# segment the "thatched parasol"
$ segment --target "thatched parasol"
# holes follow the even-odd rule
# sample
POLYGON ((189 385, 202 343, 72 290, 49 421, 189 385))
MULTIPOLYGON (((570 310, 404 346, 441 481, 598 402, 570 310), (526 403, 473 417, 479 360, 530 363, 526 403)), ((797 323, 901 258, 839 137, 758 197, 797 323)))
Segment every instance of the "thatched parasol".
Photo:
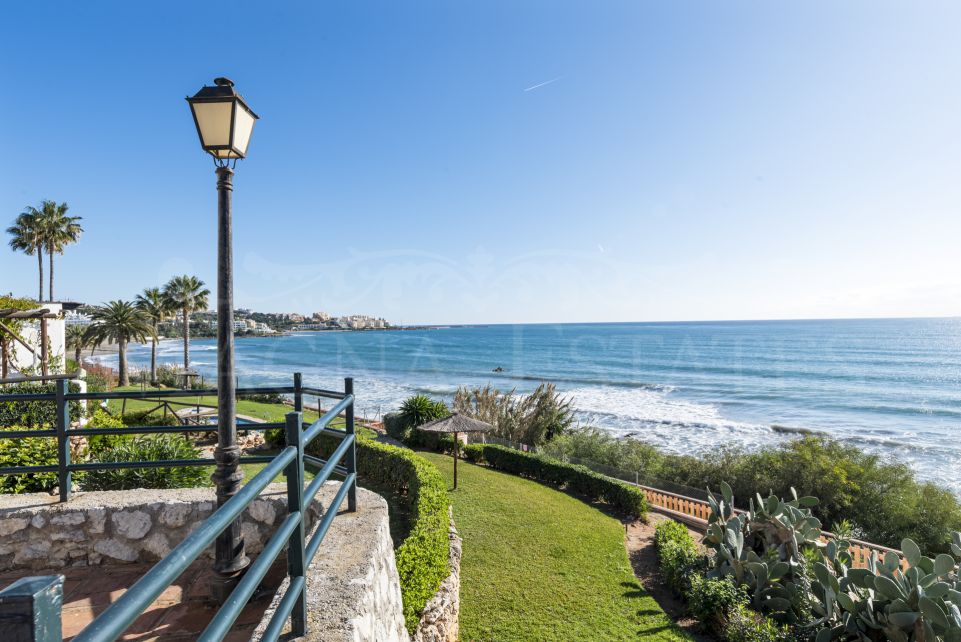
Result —
POLYGON ((454 450, 454 489, 457 489, 457 466, 459 446, 458 433, 488 432, 493 430, 493 425, 455 412, 450 416, 432 421, 417 427, 418 430, 443 434, 454 434, 455 445, 454 450))

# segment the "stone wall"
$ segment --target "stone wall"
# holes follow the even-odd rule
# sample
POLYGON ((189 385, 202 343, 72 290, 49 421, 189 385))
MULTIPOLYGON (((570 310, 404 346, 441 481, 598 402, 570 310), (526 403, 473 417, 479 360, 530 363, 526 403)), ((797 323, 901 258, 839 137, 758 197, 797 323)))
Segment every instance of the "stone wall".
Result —
MULTIPOLYGON (((59 504, 56 497, 45 494, 0 495, 0 571, 23 569, 45 569, 74 566, 158 561, 215 510, 215 500, 212 488, 190 488, 186 489, 111 491, 78 493, 68 502, 59 504)), ((258 554, 286 511, 285 485, 273 484, 252 504, 241 518, 248 553, 258 554)), ((310 523, 321 511, 321 506, 313 506, 307 515, 310 523)), ((205 553, 213 558, 212 545, 205 553)))
POLYGON ((462 550, 462 541, 457 531, 451 514, 449 533, 449 557, 451 573, 442 583, 438 591, 427 604, 413 637, 413 642, 457 642, 459 635, 459 598, 460 580, 459 575, 462 550))
MULTIPOLYGON (((403 615, 402 600, 392 541, 390 536, 387 504, 383 497, 360 487, 357 492, 358 510, 353 513, 342 512, 333 521, 308 571, 307 578, 307 634, 302 640, 330 642, 409 642, 403 615)), ((255 634, 254 639, 260 638, 287 585, 286 579, 255 634)), ((313 535, 308 529, 307 539, 313 535)))

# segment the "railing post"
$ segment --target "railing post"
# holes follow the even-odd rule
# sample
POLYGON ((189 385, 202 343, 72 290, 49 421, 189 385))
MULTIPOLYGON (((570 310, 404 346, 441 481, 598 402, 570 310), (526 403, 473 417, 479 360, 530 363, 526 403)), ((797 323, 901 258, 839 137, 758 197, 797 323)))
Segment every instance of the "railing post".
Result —
POLYGON ((302 375, 303 374, 298 372, 294 374, 294 412, 303 412, 302 375))
POLYGON ((58 447, 58 480, 60 501, 65 502, 69 500, 71 492, 72 477, 69 469, 70 461, 70 445, 69 438, 66 432, 70 425, 70 411, 69 404, 65 398, 68 382, 64 379, 58 379, 55 386, 57 443, 58 447))
MULTIPOLYGON (((287 447, 294 446, 297 450, 297 455, 285 470, 287 485, 287 500, 288 514, 300 511, 300 522, 289 537, 287 555, 289 576, 292 582, 295 578, 306 578, 305 547, 305 524, 306 514, 303 503, 304 448, 302 442, 302 412, 291 412, 286 415, 285 429, 287 447)), ((303 588, 291 613, 291 632, 296 637, 303 636, 306 631, 306 588, 303 588)))
MULTIPOLYGON (((356 443, 354 409, 355 403, 353 400, 346 408, 346 432, 350 435, 354 435, 354 442, 350 447, 346 454, 346 467, 348 475, 356 473, 357 468, 356 457, 356 443)), ((356 489, 356 476, 353 483, 348 491, 348 512, 355 512, 357 508, 356 489)), ((354 395, 353 378, 347 377, 345 380, 345 395, 354 395)))
POLYGON ((0 592, 0 616, 4 638, 16 642, 58 642, 62 641, 61 613, 64 576, 34 576, 21 578, 0 592))

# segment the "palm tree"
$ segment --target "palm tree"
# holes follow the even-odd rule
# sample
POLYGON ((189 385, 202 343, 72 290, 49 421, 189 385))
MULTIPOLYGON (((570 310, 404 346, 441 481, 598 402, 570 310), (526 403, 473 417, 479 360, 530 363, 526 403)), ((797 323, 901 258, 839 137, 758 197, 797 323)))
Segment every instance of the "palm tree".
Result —
POLYGON ((82 367, 81 360, 81 354, 84 348, 91 346, 90 338, 85 327, 78 325, 71 325, 66 328, 66 345, 74 350, 75 357, 74 359, 78 368, 82 367))
POLYGON ((118 344, 119 352, 118 366, 119 374, 119 385, 124 386, 129 385, 126 351, 129 341, 145 342, 146 338, 153 335, 153 328, 148 317, 130 301, 116 300, 93 308, 91 312, 92 322, 87 331, 89 337, 94 346, 99 346, 105 341, 113 341, 118 344))
POLYGON ((49 200, 44 200, 41 204, 41 225, 43 232, 42 237, 43 245, 49 256, 49 300, 54 301, 54 254, 63 254, 65 247, 70 244, 77 242, 83 230, 79 223, 82 217, 65 215, 68 209, 67 203, 59 203, 49 200))
POLYGON ((149 318, 153 329, 150 372, 150 381, 152 386, 157 386, 158 382, 157 377, 156 363, 158 327, 168 316, 170 312, 170 301, 163 293, 160 288, 154 287, 144 289, 143 293, 136 296, 136 306, 149 318))
POLYGON ((204 282, 193 276, 183 275, 172 278, 163 288, 163 294, 170 304, 170 308, 180 312, 183 324, 183 352, 184 370, 187 371, 189 367, 189 317, 192 312, 207 309, 210 291, 204 288, 204 282))
POLYGON ((15 251, 21 251, 31 256, 36 254, 38 258, 39 288, 38 301, 43 301, 43 245, 42 212, 31 206, 18 216, 13 225, 6 230, 12 237, 9 242, 10 247, 15 251))

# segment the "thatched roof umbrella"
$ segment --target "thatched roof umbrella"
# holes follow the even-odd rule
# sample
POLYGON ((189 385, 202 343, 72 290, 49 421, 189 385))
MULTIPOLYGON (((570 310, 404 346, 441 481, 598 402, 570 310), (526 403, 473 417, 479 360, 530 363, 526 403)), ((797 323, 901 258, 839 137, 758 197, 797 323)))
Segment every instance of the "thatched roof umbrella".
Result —
POLYGON ((429 422, 416 428, 426 432, 446 434, 454 434, 455 443, 454 454, 454 489, 457 489, 457 466, 459 445, 458 440, 458 433, 489 432, 493 430, 493 425, 455 412, 450 416, 429 422))

